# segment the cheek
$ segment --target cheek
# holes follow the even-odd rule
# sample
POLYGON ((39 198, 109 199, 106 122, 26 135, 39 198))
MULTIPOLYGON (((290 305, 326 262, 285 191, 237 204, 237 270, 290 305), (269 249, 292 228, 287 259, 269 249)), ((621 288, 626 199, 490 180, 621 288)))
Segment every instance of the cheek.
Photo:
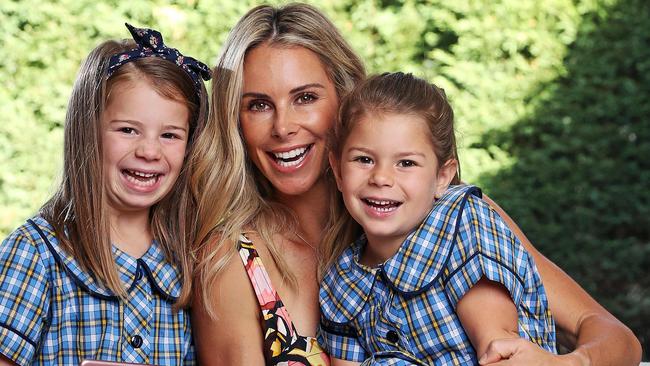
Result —
POLYGON ((350 193, 361 186, 362 186, 365 180, 365 175, 363 170, 348 163, 344 163, 341 167, 341 188, 344 193, 350 193))
POLYGON ((178 144, 180 145, 175 147, 171 149, 169 156, 170 156, 170 163, 173 164, 173 170, 180 171, 184 163, 186 151, 186 144, 178 144))
POLYGON ((308 123, 311 127, 312 131, 319 135, 324 136, 329 132, 334 125, 335 121, 336 110, 336 105, 328 104, 323 104, 322 107, 315 110, 310 115, 308 121, 303 121, 303 123, 308 123))
POLYGON ((241 132, 243 139, 244 144, 247 151, 251 151, 255 149, 263 142, 262 139, 266 132, 264 126, 259 124, 255 126, 251 122, 246 119, 242 118, 240 125, 241 132))

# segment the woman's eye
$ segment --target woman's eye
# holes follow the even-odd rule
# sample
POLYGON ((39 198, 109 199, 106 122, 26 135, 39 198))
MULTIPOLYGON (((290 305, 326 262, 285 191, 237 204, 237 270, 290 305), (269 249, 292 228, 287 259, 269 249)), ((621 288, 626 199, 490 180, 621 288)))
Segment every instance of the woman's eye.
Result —
POLYGON ((417 166, 417 164, 415 161, 411 160, 401 160, 400 162, 399 160, 398 166, 403 167, 410 167, 417 166))
POLYGON ((311 103, 317 99, 317 96, 311 93, 303 93, 298 96, 297 101, 298 104, 307 104, 311 103))
POLYGON ((248 108, 251 111, 258 112, 262 112, 267 111, 271 109, 270 105, 268 103, 263 101, 256 100, 250 102, 248 108))
POLYGON ((127 134, 134 134, 136 132, 135 129, 134 129, 130 127, 123 127, 118 130, 121 132, 127 134))

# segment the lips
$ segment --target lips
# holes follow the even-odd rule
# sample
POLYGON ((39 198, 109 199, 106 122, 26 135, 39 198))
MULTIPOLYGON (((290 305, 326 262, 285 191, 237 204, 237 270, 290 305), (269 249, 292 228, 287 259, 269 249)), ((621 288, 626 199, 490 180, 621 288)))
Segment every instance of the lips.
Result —
POLYGON ((277 152, 266 152, 279 166, 286 168, 295 167, 301 164, 306 158, 308 153, 314 145, 312 144, 292 149, 287 151, 277 152))

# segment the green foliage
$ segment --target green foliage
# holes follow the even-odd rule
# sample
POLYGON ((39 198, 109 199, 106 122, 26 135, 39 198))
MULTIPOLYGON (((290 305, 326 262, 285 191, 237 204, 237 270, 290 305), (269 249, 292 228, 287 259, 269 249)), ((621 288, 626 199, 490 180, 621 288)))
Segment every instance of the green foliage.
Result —
POLYGON ((530 96, 531 113, 510 129, 484 136, 484 146, 499 145, 516 159, 510 168, 486 175, 483 180, 493 196, 516 217, 529 236, 543 252, 566 270, 605 306, 632 328, 642 341, 646 350, 650 347, 650 182, 650 123, 650 13, 650 3, 638 0, 623 0, 608 6, 596 5, 583 15, 576 40, 571 45, 564 61, 566 73, 540 87, 536 94, 530 96))
MULTIPOLYGON (((426 77, 445 89, 455 109, 464 180, 479 183, 519 221, 536 245, 642 336, 648 348, 650 296, 648 292, 648 237, 650 198, 645 190, 650 176, 646 156, 650 156, 648 135, 650 54, 648 3, 642 0, 510 0, 488 1, 464 0, 332 0, 322 3, 311 0, 329 15, 373 72, 404 70, 426 77)), ((46 2, 31 0, 7 0, 0 2, 0 57, 0 112, 4 119, 0 131, 0 236, 4 236, 27 217, 34 213, 52 191, 61 162, 62 126, 68 96, 80 62, 94 46, 105 39, 128 37, 123 22, 158 28, 170 45, 213 65, 230 27, 257 2, 229 0, 149 0, 119 1, 61 0, 46 2)))

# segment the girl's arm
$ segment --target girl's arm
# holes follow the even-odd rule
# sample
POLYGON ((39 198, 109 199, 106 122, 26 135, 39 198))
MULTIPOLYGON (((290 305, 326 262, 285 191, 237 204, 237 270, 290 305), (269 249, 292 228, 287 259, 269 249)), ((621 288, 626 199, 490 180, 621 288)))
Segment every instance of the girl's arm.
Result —
POLYGON ((238 254, 234 254, 211 287, 209 293, 202 293, 197 282, 192 307, 192 324, 198 364, 207 365, 264 365, 263 344, 263 337, 260 320, 260 309, 253 289, 238 254), (218 318, 213 319, 207 314, 203 300, 204 296, 210 301, 218 318))
POLYGON ((490 346, 487 361, 493 362, 498 358, 497 354, 510 354, 513 360, 523 360, 526 355, 531 355, 538 360, 539 365, 590 365, 594 366, 605 365, 638 365, 641 358, 641 346, 633 332, 601 306, 564 272, 539 252, 531 243, 516 224, 503 209, 485 195, 483 199, 495 209, 533 257, 545 287, 551 311, 556 323, 560 343, 576 350, 567 355, 551 357, 549 353, 525 340, 495 343, 494 347, 490 346), (539 363, 540 359, 547 359, 549 363, 539 363))
POLYGON ((12 361, 6 357, 4 355, 0 354, 0 366, 15 366, 16 364, 12 361))
POLYGON ((483 277, 458 301, 456 312, 467 334, 479 357, 485 353, 493 340, 507 338, 518 337, 518 316, 517 309, 511 298, 507 289, 499 283, 491 281, 483 277))
POLYGON ((331 361, 331 366, 357 366, 361 364, 359 362, 349 361, 338 359, 336 358, 332 358, 331 361))

